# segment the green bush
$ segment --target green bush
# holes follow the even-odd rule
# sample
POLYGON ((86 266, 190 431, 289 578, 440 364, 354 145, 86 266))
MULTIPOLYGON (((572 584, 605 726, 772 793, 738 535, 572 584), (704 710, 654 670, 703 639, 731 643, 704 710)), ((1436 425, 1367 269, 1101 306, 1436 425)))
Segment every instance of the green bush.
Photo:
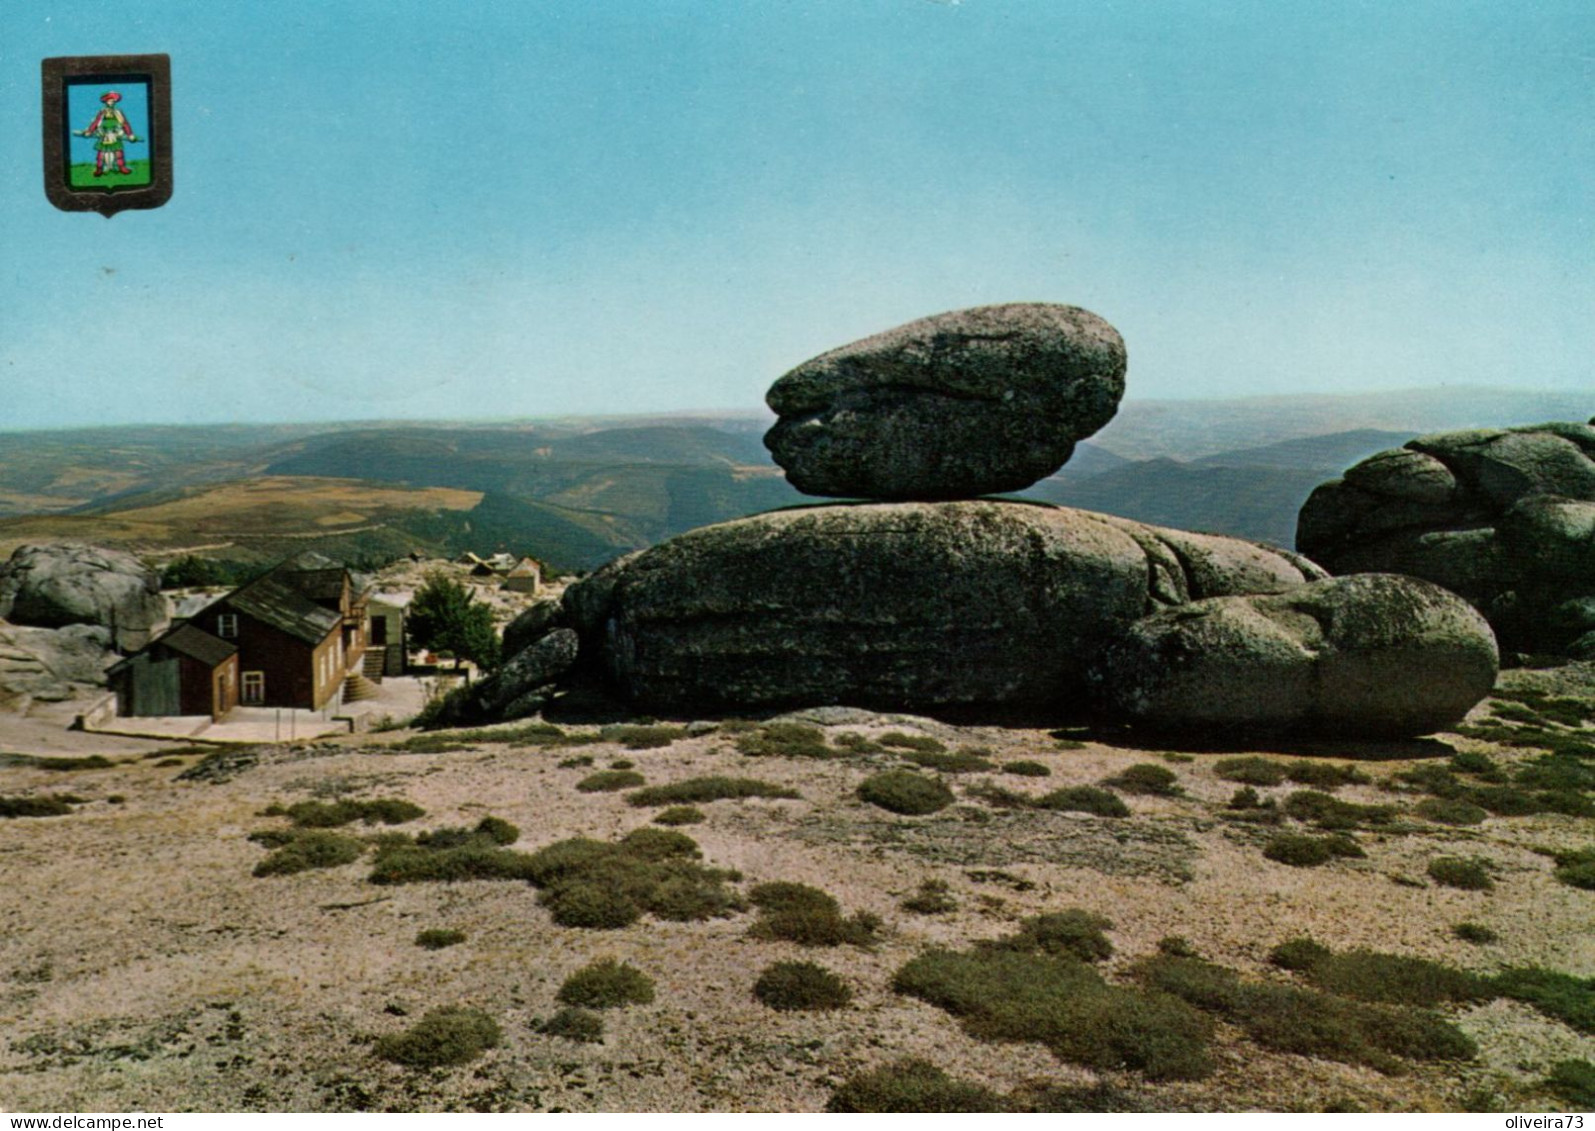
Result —
POLYGON ((1028 760, 1016 760, 1003 763, 1001 769, 1005 773, 1021 776, 1034 777, 1043 777, 1050 776, 1051 772, 1049 767, 1039 762, 1028 760))
POLYGON ((406 800, 389 798, 366 801, 343 799, 330 803, 311 800, 295 803, 284 811, 297 828, 328 828, 339 827, 359 821, 369 824, 380 824, 394 825, 408 822, 425 815, 425 810, 406 800))
POLYGON ((1595 1110, 1595 1065, 1589 1061, 1569 1059, 1557 1062, 1543 1084, 1546 1090, 1559 1098, 1581 1110, 1595 1110))
POLYGON ((1286 767, 1276 761, 1255 756, 1220 759, 1214 766, 1214 772, 1219 778, 1254 786, 1276 786, 1286 781, 1286 767))
POLYGON ((520 836, 519 828, 506 820, 492 816, 481 818, 474 831, 501 846, 507 846, 516 842, 520 836))
POLYGON ((991 1041, 1036 1041, 1048 1047, 1059 1059, 1101 1070, 1135 1069, 1154 1080, 1202 1078, 1213 1070, 1208 1050, 1212 1026, 1188 1005, 1169 995, 1107 985, 1091 968, 1076 959, 985 946, 969 953, 931 949, 905 964, 894 977, 894 990, 929 1002, 958 1017, 970 1036, 991 1041))
POLYGON ((908 911, 920 914, 933 915, 949 913, 957 909, 957 903, 950 893, 947 881, 936 879, 924 880, 915 894, 902 900, 899 906, 908 911))
POLYGON ((984 1087, 950 1077, 940 1069, 922 1060, 905 1060, 851 1077, 833 1091, 825 1110, 830 1113, 999 1113, 1009 1110, 1001 1096, 984 1087))
POLYGON ((1585 890, 1595 890, 1595 847, 1572 851, 1558 852, 1555 857, 1557 867, 1553 874, 1557 880, 1567 885, 1585 890))
POLYGON ((1342 835, 1316 836, 1282 833, 1271 837, 1264 847, 1263 853, 1266 858, 1295 867, 1309 867, 1322 865, 1337 857, 1359 858, 1366 854, 1352 839, 1342 835))
POLYGON ((615 724, 601 728, 599 733, 602 741, 622 744, 628 749, 634 750, 663 748, 687 736, 686 728, 679 726, 665 725, 615 724))
POLYGON ((842 732, 833 738, 834 746, 855 755, 862 755, 882 752, 885 747, 861 734, 856 732, 842 732))
POLYGON ((1195 958, 1200 957, 1195 947, 1189 940, 1182 936, 1166 936, 1159 939, 1156 945, 1159 953, 1167 956, 1176 957, 1195 958))
POLYGON ((1075 786, 1061 788, 1048 793, 1037 799, 1034 804, 1037 808, 1054 811, 1081 812, 1109 818, 1125 818, 1131 816, 1131 811, 1122 799, 1107 790, 1091 786, 1075 786))
POLYGON ((1486 982, 1475 975, 1430 960, 1359 949, 1325 956, 1303 972, 1316 988, 1341 996, 1394 1005, 1432 1006, 1452 1002, 1479 1002, 1494 996, 1486 982))
POLYGON ((1585 979, 1539 967, 1509 967, 1495 977, 1491 984, 1497 994, 1525 1003, 1547 1016, 1565 1023, 1580 1033, 1595 1034, 1595 978, 1585 979))
POLYGON ((1400 1071, 1400 1058, 1423 1060, 1467 1060, 1477 1053, 1472 1041, 1454 1026, 1431 1012, 1366 1004, 1296 987, 1242 981, 1234 972, 1199 959, 1162 956, 1141 961, 1132 974, 1151 990, 1171 994, 1240 1026, 1255 1042, 1277 1051, 1369 1066, 1384 1072, 1400 1071))
POLYGON ((754 983, 753 994, 762 1004, 779 1011, 818 1011, 840 1009, 851 1002, 851 992, 837 976, 819 965, 807 962, 781 962, 768 967, 754 983))
POLYGON ((291 837, 258 863, 252 873, 258 877, 295 874, 309 870, 334 867, 354 862, 364 853, 365 845, 357 839, 322 830, 307 830, 291 837))
POLYGON ((669 921, 696 921, 725 916, 743 908, 739 897, 724 885, 737 874, 697 864, 698 847, 690 838, 673 830, 645 828, 632 831, 617 845, 577 837, 549 845, 527 858, 525 878, 542 889, 539 899, 559 925, 592 929, 617 929, 637 921, 645 913, 669 921))
POLYGON ((592 766, 596 760, 591 755, 583 754, 565 758, 557 763, 558 768, 563 769, 583 768, 592 766))
POLYGON ((1484 862, 1454 857, 1438 857, 1431 860, 1427 868, 1428 876, 1439 884, 1464 890, 1491 890, 1495 884, 1484 862))
POLYGON ((655 823, 667 826, 678 826, 694 824, 703 822, 706 818, 705 814, 699 809, 689 806, 673 806, 663 810, 653 818, 655 823))
POLYGON ((1496 763, 1488 755, 1475 751, 1458 751, 1449 758, 1449 768, 1456 772, 1463 772, 1476 775, 1490 775, 1499 772, 1496 763))
POLYGON ((1165 767, 1150 763, 1141 763, 1130 766, 1116 775, 1104 780, 1101 784, 1119 789, 1128 793, 1170 797, 1182 795, 1183 791, 1177 784, 1177 776, 1165 767))
POLYGON ((1023 920, 1018 933, 1002 940, 996 945, 1010 949, 1035 952, 1056 956, 1071 956, 1086 962, 1100 961, 1111 956, 1114 948, 1102 931, 1112 926, 1111 920, 1080 909, 1070 909, 1060 912, 1046 913, 1023 920))
POLYGON ((984 778, 967 786, 965 792, 968 797, 980 800, 999 808, 1016 809, 1032 808, 1036 803, 1029 795, 1009 789, 984 778))
POLYGON ((1269 961, 1274 965, 1284 969, 1300 972, 1308 971, 1316 965, 1332 956, 1332 950, 1308 938, 1302 937, 1288 940, 1278 945, 1270 952, 1269 961))
POLYGON ((1230 810, 1242 811, 1266 808, 1273 808, 1272 798, 1266 804, 1257 790, 1250 786, 1242 786, 1234 791, 1226 806, 1230 810))
POLYGON ((683 781, 640 789, 626 796, 627 803, 636 807, 682 804, 698 804, 724 799, 737 799, 753 797, 781 799, 797 799, 802 795, 794 789, 755 779, 715 776, 689 779, 683 781))
POLYGON ((466 941, 467 937, 465 932, 454 929, 444 929, 435 928, 419 931, 415 940, 416 945, 429 950, 437 950, 460 944, 466 941))
POLYGON ((644 785, 646 780, 642 774, 629 770, 607 770, 594 773, 582 779, 576 786, 577 790, 583 792, 614 792, 644 785))
POLYGON ((478 1058, 487 1050, 498 1046, 502 1039, 502 1033, 496 1021, 482 1011, 457 1007, 447 1007, 428 1011, 418 1023, 405 1032, 381 1037, 375 1044, 376 1054, 384 1059, 412 1068, 430 1068, 462 1065, 478 1058))
POLYGON ((559 1010, 551 1017, 534 1027, 539 1033, 581 1043, 601 1043, 603 1039, 603 1020, 601 1014, 591 1010, 577 1007, 567 1007, 559 1010))
POLYGON ((902 732, 892 731, 880 736, 876 741, 883 747, 931 753, 945 752, 946 746, 934 737, 923 735, 910 735, 902 732))
POLYGON ((1432 822, 1458 826, 1479 824, 1485 820, 1487 813, 1483 808, 1462 799, 1434 797, 1424 800, 1415 807, 1414 811, 1417 816, 1432 822))
POLYGON ((67 815, 72 812, 71 805, 82 803, 82 799, 69 795, 56 794, 36 797, 12 796, 0 796, 0 818, 42 817, 67 815))
POLYGON ((1294 760, 1285 767, 1286 774, 1292 782, 1317 788, 1331 790, 1350 784, 1365 784, 1370 780, 1366 774, 1354 767, 1316 761, 1294 760))
POLYGON ((736 742, 737 751, 749 756, 766 756, 822 759, 835 757, 837 752, 826 745, 824 732, 820 728, 801 723, 769 723, 739 736, 736 742))
POLYGON ((650 1003, 655 1000, 655 986, 653 980, 636 968, 608 957, 592 963, 569 976, 555 997, 562 1004, 593 1009, 603 1009, 650 1003))
POLYGON ((956 774, 998 769, 997 764, 988 757, 989 752, 970 748, 964 748, 954 752, 943 752, 912 750, 901 756, 921 767, 942 772, 956 774))
POLYGON ((954 796, 949 788, 940 781, 910 771, 894 770, 873 775, 861 782, 857 792, 861 800, 894 813, 905 815, 925 815, 936 812, 953 803, 954 796))
POLYGON ((519 831, 515 825, 490 815, 482 819, 474 829, 446 828, 419 833, 413 840, 398 834, 389 834, 388 838, 379 842, 370 881, 379 884, 397 884, 419 882, 450 882, 477 879, 506 880, 529 880, 532 858, 526 854, 512 851, 502 846, 518 839, 519 831))
POLYGON ((1300 790, 1292 793, 1284 799, 1280 810, 1287 816, 1326 830, 1347 830, 1368 826, 1378 826, 1390 823, 1397 813, 1392 806, 1365 805, 1343 801, 1322 792, 1311 790, 1300 790))
POLYGON ((1499 941, 1499 934, 1487 926, 1472 922, 1461 922, 1452 927, 1452 933, 1457 938, 1475 945, 1486 945, 1499 941))
POLYGON ((876 942, 881 920, 869 913, 859 913, 844 919, 839 903, 827 893, 807 885, 783 881, 757 885, 749 891, 748 899, 760 912, 760 917, 749 930, 750 937, 788 941, 807 946, 836 946, 845 944, 868 948, 876 942))

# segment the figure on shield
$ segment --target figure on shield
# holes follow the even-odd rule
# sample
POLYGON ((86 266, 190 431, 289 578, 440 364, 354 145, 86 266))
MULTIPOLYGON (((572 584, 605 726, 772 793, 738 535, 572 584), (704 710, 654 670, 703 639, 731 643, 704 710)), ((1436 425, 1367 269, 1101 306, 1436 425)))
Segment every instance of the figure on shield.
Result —
POLYGON ((140 140, 125 116, 116 104, 121 101, 122 95, 115 91, 108 91, 99 98, 104 105, 86 129, 76 132, 76 136, 96 138, 96 153, 94 177, 102 177, 111 170, 107 167, 114 162, 117 172, 128 174, 133 171, 128 167, 124 154, 124 142, 136 142, 140 140))

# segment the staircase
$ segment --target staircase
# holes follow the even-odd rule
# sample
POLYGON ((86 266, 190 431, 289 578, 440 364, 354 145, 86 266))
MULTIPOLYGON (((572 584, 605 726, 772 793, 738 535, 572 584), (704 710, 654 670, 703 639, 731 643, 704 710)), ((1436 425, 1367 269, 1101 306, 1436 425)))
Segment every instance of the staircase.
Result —
POLYGON ((365 678, 377 684, 381 683, 384 672, 386 655, 386 648, 378 646, 374 648, 368 648, 362 659, 362 673, 365 678))
POLYGON ((345 680, 343 698, 345 704, 376 698, 381 693, 378 683, 357 672, 349 674, 345 680))

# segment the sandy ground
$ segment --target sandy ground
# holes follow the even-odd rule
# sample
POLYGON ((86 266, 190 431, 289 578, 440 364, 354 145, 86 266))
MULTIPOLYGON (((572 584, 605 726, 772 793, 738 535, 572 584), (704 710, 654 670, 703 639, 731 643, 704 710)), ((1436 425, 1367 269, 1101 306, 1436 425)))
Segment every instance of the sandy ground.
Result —
MULTIPOLYGON (((1591 821, 1558 816, 1500 819, 1462 830, 1430 825, 1413 835, 1358 834, 1369 858, 1298 870, 1262 858, 1259 832, 1220 819, 1234 785, 1213 775, 1214 753, 1169 763, 1155 753, 1096 744, 1065 751, 1044 731, 877 720, 827 730, 913 730, 1048 765, 1050 776, 949 775, 960 802, 932 817, 898 817, 856 799, 861 779, 899 760, 891 753, 825 761, 744 757, 721 732, 680 740, 665 749, 476 747, 444 754, 395 753, 381 745, 404 734, 260 747, 224 781, 179 778, 200 754, 159 755, 160 744, 75 736, 73 752, 105 752, 117 765, 65 774, 24 766, 0 769, 0 794, 71 792, 88 800, 68 817, 0 820, 0 1107, 12 1110, 816 1110, 849 1074, 912 1055, 999 1090, 1095 1079, 1036 1045, 980 1043, 937 1008, 891 992, 892 973, 927 946, 998 937, 1027 915, 1079 906, 1112 919, 1110 978, 1170 934, 1184 936, 1205 956, 1254 976, 1276 977, 1265 956, 1281 940, 1306 933, 1335 948, 1363 946, 1438 959, 1483 972, 1527 962, 1595 976, 1595 894, 1558 884, 1537 847, 1590 843, 1591 821), (264 852, 247 834, 285 823, 259 814, 268 804, 334 796, 410 798, 428 812, 406 830, 473 823, 490 813, 519 825, 523 851, 575 834, 608 839, 648 823, 655 810, 631 808, 620 794, 579 792, 573 787, 592 768, 558 765, 573 755, 633 761, 651 784, 716 773, 763 778, 799 789, 802 800, 714 801, 704 823, 687 828, 711 864, 740 870, 749 885, 775 879, 809 882, 886 921, 880 946, 815 950, 746 937, 752 914, 700 923, 643 922, 615 932, 557 927, 527 885, 505 882, 372 886, 368 861, 287 877, 251 877, 264 852), (654 1004, 607 1012, 604 1043, 581 1045, 535 1032, 566 975, 603 955, 632 962, 659 984, 654 1004), (991 808, 966 793, 982 778, 1029 794, 1089 782, 1147 760, 1175 771, 1185 797, 1129 797, 1131 820, 991 808), (484 1008, 504 1026, 504 1044, 465 1068, 411 1071, 375 1058, 371 1042, 444 1004, 484 1008), (789 958, 821 962, 850 984, 855 1002, 839 1013, 775 1013, 756 1002, 749 988, 766 965, 789 958), (1424 878, 1428 859, 1447 854, 1482 856, 1497 870, 1493 892, 1436 887, 1424 878), (909 914, 898 903, 928 878, 947 880, 959 909, 945 917, 909 914), (418 929, 463 929, 466 943, 435 952, 414 945, 418 929), (1449 932, 1464 919, 1494 927, 1499 943, 1472 947, 1449 932)), ((1368 1110, 1457 1110, 1491 1094, 1504 1104, 1529 1102, 1550 1063, 1595 1056, 1595 1041, 1519 1005, 1500 1001, 1448 1011, 1482 1048, 1478 1061, 1393 1074, 1269 1052, 1221 1027, 1217 1073, 1203 1082, 1150 1085, 1131 1072, 1107 1077, 1159 1110, 1313 1110, 1350 1101, 1368 1110)), ((1357 747, 1376 783, 1339 791, 1349 801, 1391 802, 1376 782, 1437 749, 1357 747)), ((43 750, 32 723, 0 728, 0 746, 43 750)))

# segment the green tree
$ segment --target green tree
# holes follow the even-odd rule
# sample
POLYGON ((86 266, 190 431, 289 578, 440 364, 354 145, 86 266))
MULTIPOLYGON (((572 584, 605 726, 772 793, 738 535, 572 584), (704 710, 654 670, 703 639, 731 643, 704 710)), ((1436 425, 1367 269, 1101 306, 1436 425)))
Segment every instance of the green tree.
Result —
POLYGON ((500 639, 494 627, 491 609, 487 605, 477 602, 468 587, 441 574, 434 573, 428 576, 422 588, 418 590, 407 611, 407 627, 410 637, 421 646, 436 652, 449 652, 455 657, 457 668, 460 658, 469 659, 483 669, 497 667, 500 656, 500 639))

